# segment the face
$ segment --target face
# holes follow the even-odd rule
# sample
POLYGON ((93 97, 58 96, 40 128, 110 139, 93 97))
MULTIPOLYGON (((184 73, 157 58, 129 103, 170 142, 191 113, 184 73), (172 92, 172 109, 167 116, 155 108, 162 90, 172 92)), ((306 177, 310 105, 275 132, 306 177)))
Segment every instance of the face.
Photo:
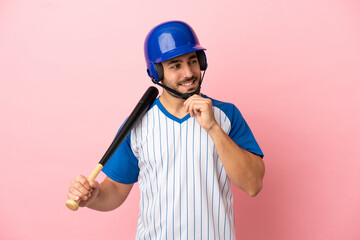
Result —
POLYGON ((163 84, 181 93, 187 93, 195 91, 198 88, 201 76, 201 72, 198 60, 195 52, 191 52, 171 59, 163 62, 162 63, 164 71, 164 79, 162 80, 163 84))

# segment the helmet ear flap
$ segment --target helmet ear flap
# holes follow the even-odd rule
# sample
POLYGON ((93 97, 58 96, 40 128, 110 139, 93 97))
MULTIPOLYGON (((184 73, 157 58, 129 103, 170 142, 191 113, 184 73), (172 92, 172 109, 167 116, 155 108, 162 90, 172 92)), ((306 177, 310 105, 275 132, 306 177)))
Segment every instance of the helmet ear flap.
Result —
POLYGON ((162 64, 159 65, 161 65, 161 70, 160 72, 161 78, 159 78, 158 68, 160 70, 158 66, 156 66, 160 64, 155 63, 150 63, 149 66, 148 70, 147 68, 147 72, 149 76, 149 77, 153 79, 153 81, 158 82, 161 80, 162 80, 163 76, 162 64))
POLYGON ((163 67, 161 63, 155 63, 155 65, 154 63, 155 67, 158 77, 158 81, 162 81, 164 77, 164 71, 163 67))
POLYGON ((196 51, 196 53, 200 67, 200 70, 203 71, 207 69, 207 61, 205 52, 202 50, 200 51, 196 51))

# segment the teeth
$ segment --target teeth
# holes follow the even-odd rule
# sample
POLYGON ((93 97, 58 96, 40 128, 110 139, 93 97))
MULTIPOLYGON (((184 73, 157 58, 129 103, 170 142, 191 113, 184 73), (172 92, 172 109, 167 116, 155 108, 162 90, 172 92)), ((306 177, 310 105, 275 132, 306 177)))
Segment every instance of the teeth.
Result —
POLYGON ((196 81, 192 81, 187 83, 181 84, 183 86, 187 86, 191 85, 196 81))

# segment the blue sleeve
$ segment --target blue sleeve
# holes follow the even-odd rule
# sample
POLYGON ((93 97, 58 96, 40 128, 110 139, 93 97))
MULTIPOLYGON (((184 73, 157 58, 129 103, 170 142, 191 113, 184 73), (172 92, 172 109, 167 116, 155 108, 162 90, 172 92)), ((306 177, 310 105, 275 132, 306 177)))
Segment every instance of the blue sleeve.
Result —
POLYGON ((131 149, 131 132, 114 153, 105 165, 102 170, 107 176, 113 180, 121 183, 128 184, 134 183, 138 181, 139 168, 138 167, 138 161, 131 149))
POLYGON ((228 116, 231 123, 231 129, 229 135, 235 143, 243 149, 253 153, 262 157, 262 159, 264 155, 253 134, 251 130, 245 120, 236 106, 232 104, 231 103, 229 109, 228 114, 228 116))

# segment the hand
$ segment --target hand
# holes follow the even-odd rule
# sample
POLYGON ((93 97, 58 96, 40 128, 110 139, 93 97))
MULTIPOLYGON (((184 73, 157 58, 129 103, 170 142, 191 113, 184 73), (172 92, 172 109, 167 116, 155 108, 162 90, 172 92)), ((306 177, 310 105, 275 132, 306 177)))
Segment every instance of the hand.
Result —
POLYGON ((76 201, 81 200, 79 206, 82 207, 86 206, 94 199, 95 199, 98 194, 99 188, 99 183, 96 181, 89 182, 85 176, 81 175, 80 175, 74 179, 71 183, 71 185, 69 189, 68 198, 76 201))
POLYGON ((198 122, 200 126, 204 128, 206 131, 216 122, 214 116, 212 103, 211 99, 201 97, 200 95, 193 95, 184 102, 184 104, 186 107, 186 111, 189 112, 191 117, 195 116, 196 121, 198 122))

